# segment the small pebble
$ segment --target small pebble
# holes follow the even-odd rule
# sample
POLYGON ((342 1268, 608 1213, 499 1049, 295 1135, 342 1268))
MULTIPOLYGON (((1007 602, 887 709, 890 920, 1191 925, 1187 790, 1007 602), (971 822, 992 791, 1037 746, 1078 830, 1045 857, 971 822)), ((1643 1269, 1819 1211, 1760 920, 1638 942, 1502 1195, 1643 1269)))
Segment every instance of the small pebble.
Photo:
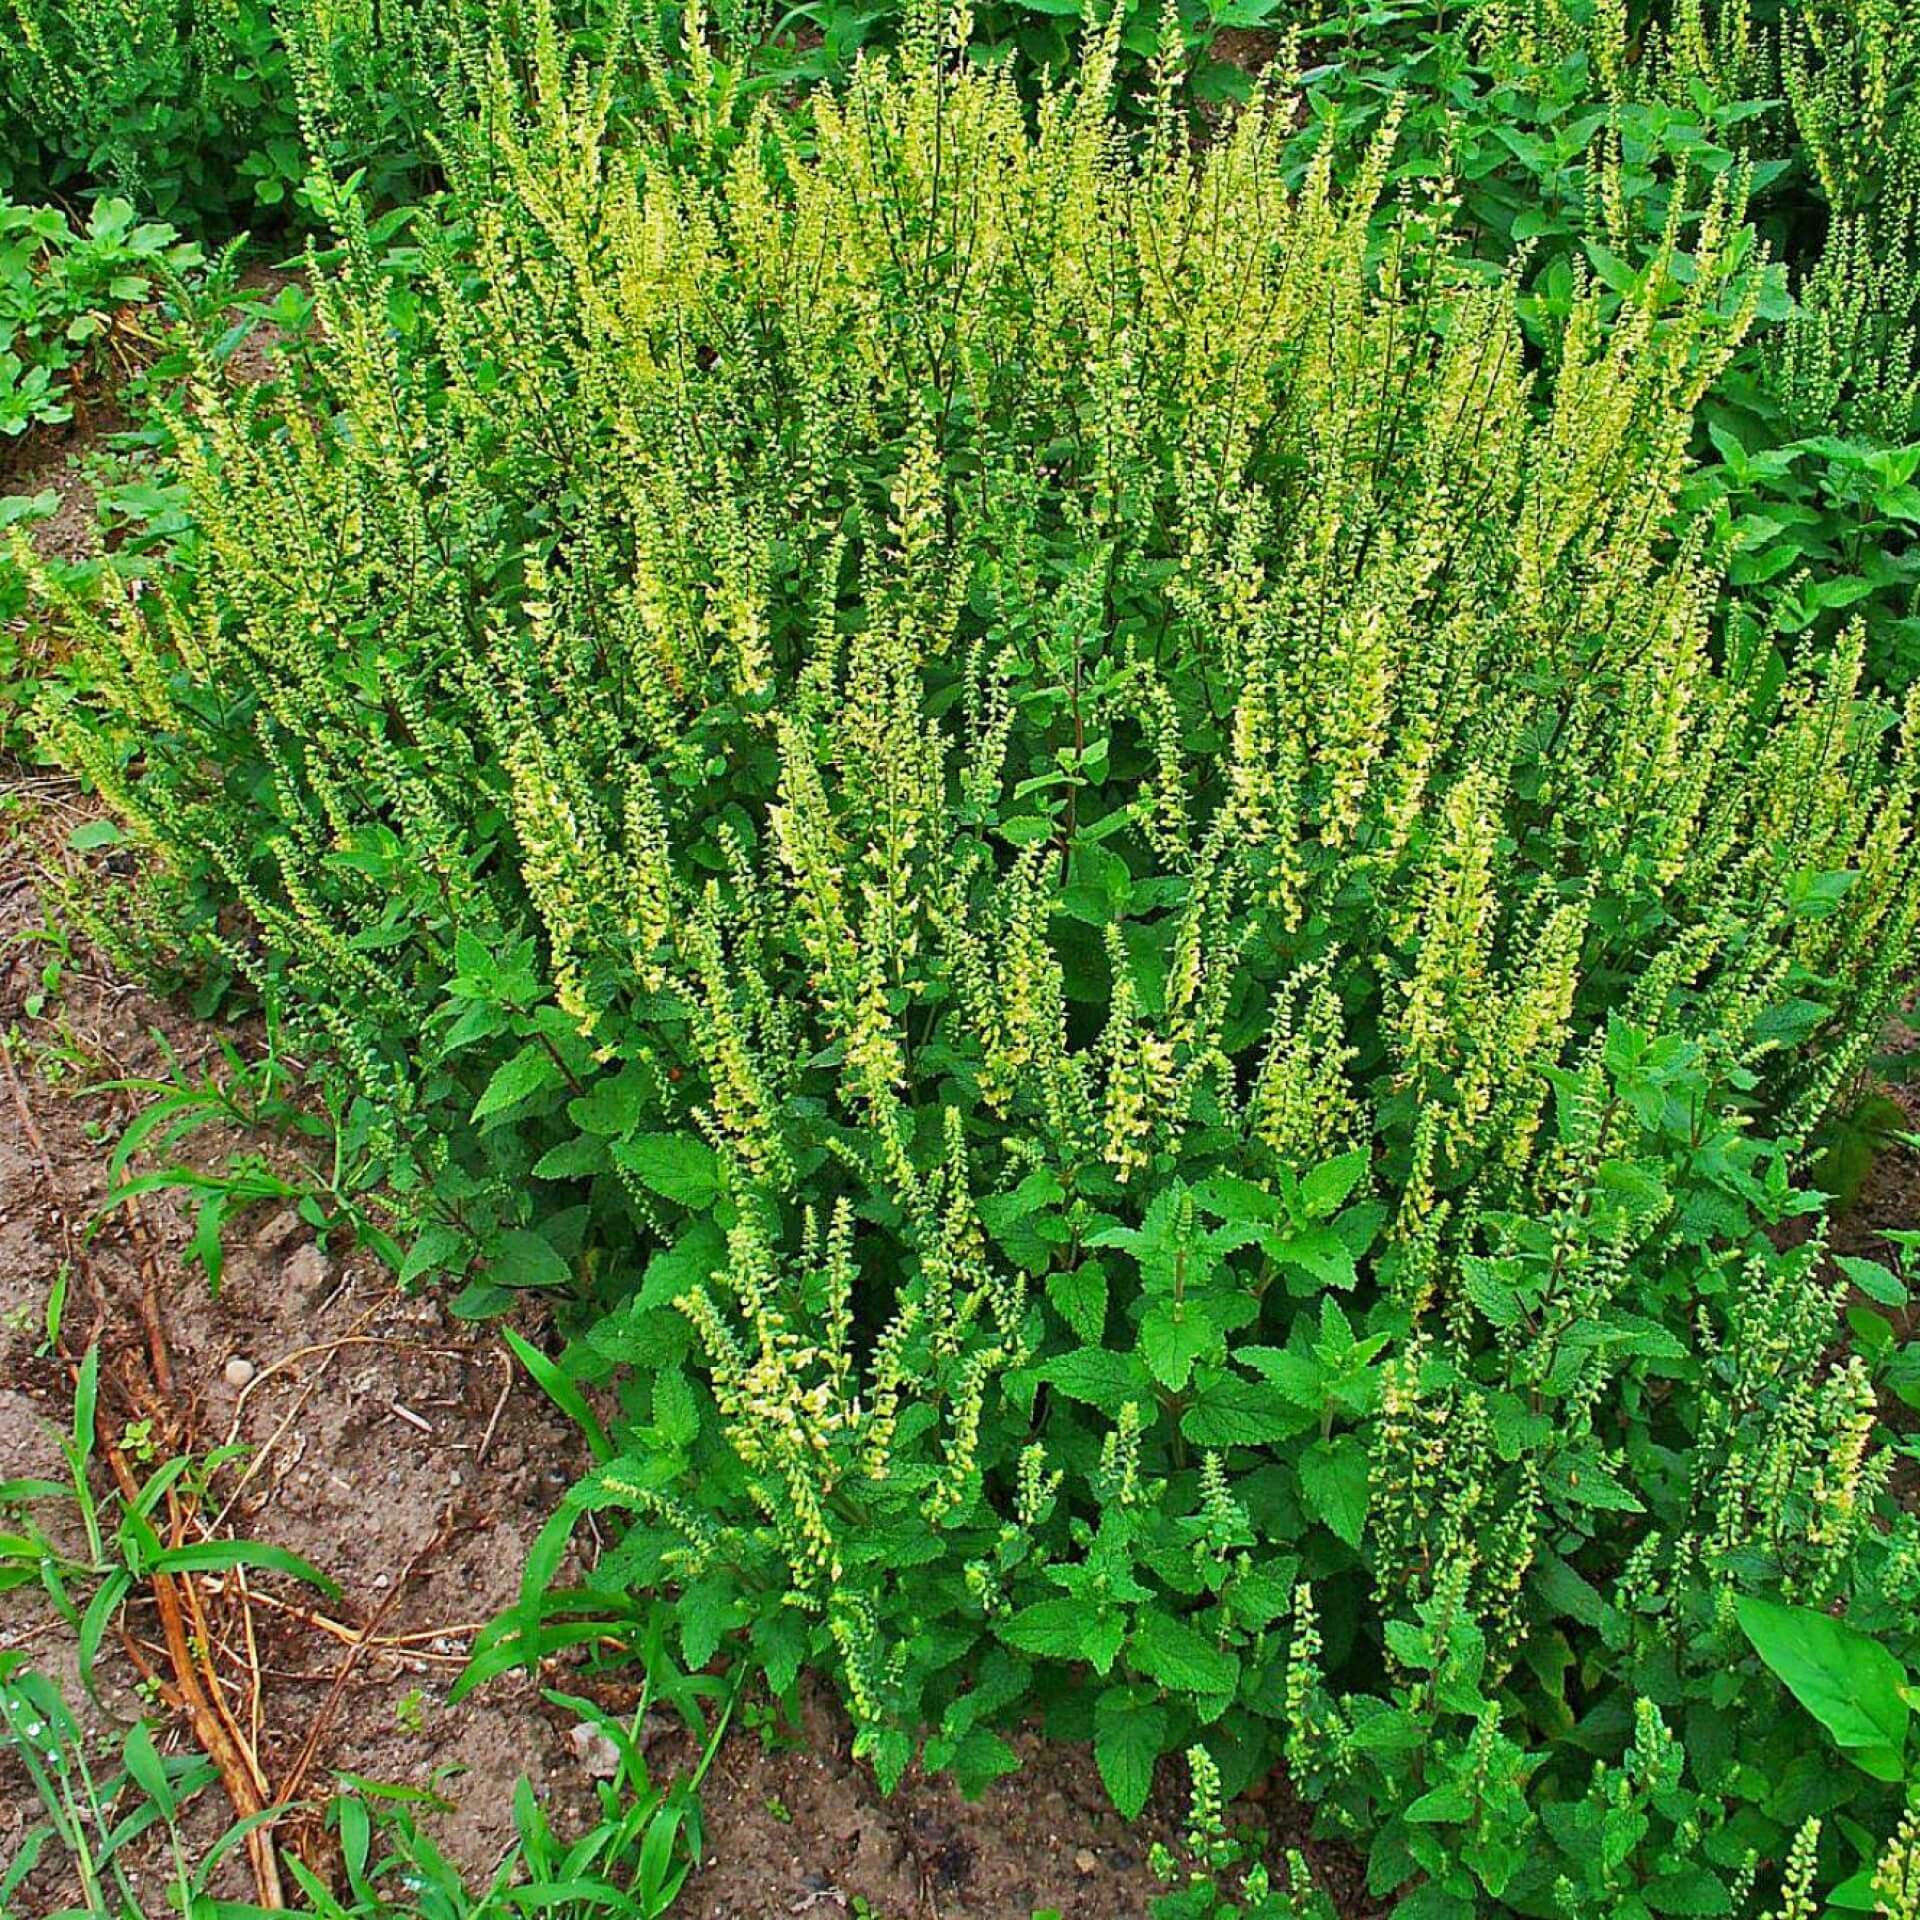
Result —
POLYGON ((326 1257, 315 1244, 309 1242, 296 1249, 284 1262, 282 1273, 285 1286, 295 1294, 310 1295, 318 1292, 328 1284, 330 1276, 329 1264, 326 1257))
POLYGON ((590 1723, 580 1723, 571 1730, 570 1739, 580 1766, 593 1779, 611 1779, 618 1773, 620 1759, 619 1750, 610 1738, 590 1723))
POLYGON ((1091 1850, 1083 1847, 1076 1852, 1074 1862, 1077 1871, 1083 1875, 1090 1875, 1096 1871, 1098 1863, 1097 1858, 1091 1850))
POLYGON ((237 1389, 244 1387, 255 1377, 256 1367, 247 1357, 236 1355, 229 1359, 223 1370, 223 1377, 228 1385, 237 1389))
POLYGON ((302 1223, 297 1212, 289 1207, 274 1214, 253 1237, 253 1245, 262 1252, 277 1252, 301 1230, 302 1223))

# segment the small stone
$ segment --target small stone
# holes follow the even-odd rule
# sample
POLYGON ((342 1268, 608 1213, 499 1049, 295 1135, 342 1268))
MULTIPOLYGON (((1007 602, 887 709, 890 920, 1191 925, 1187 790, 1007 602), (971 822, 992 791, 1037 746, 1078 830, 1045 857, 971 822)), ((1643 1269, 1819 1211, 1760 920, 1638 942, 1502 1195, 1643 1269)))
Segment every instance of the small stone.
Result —
POLYGON ((236 1354, 228 1360, 223 1370, 223 1377, 227 1385, 236 1389, 243 1388, 254 1379, 257 1370, 252 1360, 236 1354))
POLYGON ((570 1738, 578 1763, 591 1779, 611 1779, 618 1773, 620 1761, 619 1750, 613 1741, 597 1727, 583 1721, 572 1729, 570 1738))
POLYGON ((1074 1864, 1078 1872, 1083 1875, 1091 1875, 1097 1870, 1098 1862, 1095 1853, 1084 1847, 1077 1851, 1074 1857, 1074 1864))
POLYGON ((253 1247, 262 1252, 276 1252, 301 1230, 302 1224, 299 1214, 293 1208, 283 1208, 274 1214, 253 1236, 253 1247))
POLYGON ((329 1278, 329 1263, 317 1245, 308 1241, 289 1255, 283 1266, 283 1279, 290 1290, 303 1295, 315 1294, 327 1285, 329 1278))

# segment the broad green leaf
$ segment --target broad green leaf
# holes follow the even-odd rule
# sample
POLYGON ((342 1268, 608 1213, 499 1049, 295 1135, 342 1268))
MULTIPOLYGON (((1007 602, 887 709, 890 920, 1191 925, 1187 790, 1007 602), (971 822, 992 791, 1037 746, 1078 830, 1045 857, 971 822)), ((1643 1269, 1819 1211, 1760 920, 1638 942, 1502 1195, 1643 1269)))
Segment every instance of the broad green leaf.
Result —
POLYGON ((1040 1370, 1040 1376, 1062 1394, 1115 1415, 1126 1401, 1149 1401, 1152 1389, 1150 1376, 1138 1356, 1085 1347, 1060 1358, 1040 1370))
POLYGON ((1181 1432, 1195 1445, 1212 1448, 1266 1445, 1289 1439, 1311 1428, 1315 1418, 1270 1386, 1222 1373, 1208 1374, 1205 1369, 1194 1402, 1181 1417, 1181 1432))
POLYGON ((692 1134, 653 1134, 617 1143, 611 1151, 617 1164, 640 1180, 650 1190, 695 1212, 710 1206, 719 1191, 718 1161, 710 1145, 692 1134))
POLYGON ((1164 1707, 1144 1699, 1137 1688, 1115 1688, 1102 1695, 1095 1712, 1095 1757, 1103 1783, 1122 1817, 1131 1820, 1139 1816, 1151 1791, 1154 1767, 1166 1740, 1167 1718, 1164 1707))
POLYGON ((619 1072, 597 1078, 585 1093, 567 1103, 568 1117, 585 1133, 605 1137, 618 1137, 631 1131, 640 1119, 653 1096, 653 1081, 645 1069, 632 1063, 619 1072))
POLYGON ((1232 1354, 1235 1360, 1256 1370, 1276 1389, 1297 1407, 1318 1413, 1325 1399, 1325 1375, 1319 1363, 1308 1355, 1285 1348, 1255 1346, 1236 1348, 1232 1354))
POLYGON ((502 1114, 560 1081, 562 1077, 560 1066, 544 1042, 536 1040, 525 1044, 495 1071, 472 1111, 471 1118, 476 1121, 502 1114))
POLYGON ((1824 1613, 1809 1608, 1782 1605, 1752 1596, 1741 1596, 1735 1605, 1739 1624, 1761 1659, 1802 1705, 1863 1768, 1880 1778, 1897 1778, 1908 1727, 1905 1668, 1880 1643, 1824 1613))
POLYGON ((1128 1652, 1133 1666, 1172 1691, 1209 1695, 1231 1694, 1238 1686, 1239 1662, 1235 1656, 1220 1649, 1166 1611, 1154 1610, 1140 1614, 1128 1652))
POLYGON ((1077 1337, 1090 1346, 1098 1346, 1103 1334, 1108 1305, 1108 1280, 1104 1267, 1096 1260, 1083 1260, 1075 1268, 1049 1274, 1045 1282, 1048 1299, 1067 1322, 1077 1337))
POLYGON ((1299 1187, 1300 1204, 1307 1217, 1314 1220, 1325 1220, 1338 1211, 1367 1171, 1370 1156, 1365 1148, 1357 1148, 1315 1168, 1301 1179, 1299 1187))
POLYGON ((543 1180, 557 1180, 582 1177, 603 1170, 609 1163, 605 1141, 591 1134, 583 1133, 548 1150, 532 1167, 533 1177, 543 1180))
POLYGON ((543 1235, 530 1229, 516 1229, 502 1235, 488 1268, 488 1277, 497 1285, 516 1289, 565 1286, 571 1282, 572 1272, 569 1264, 543 1235))
POLYGON ((1350 1433, 1317 1441, 1302 1457, 1299 1468, 1302 1498, 1308 1510, 1349 1546, 1359 1548, 1368 1505, 1369 1464, 1365 1447, 1350 1433))
POLYGON ((1205 1355, 1219 1338, 1211 1320, 1193 1304, 1163 1300, 1154 1302, 1141 1322, 1139 1346, 1143 1359, 1161 1385, 1176 1393, 1186 1387, 1194 1362, 1205 1355))
POLYGON ((669 1306, 718 1271, 726 1261, 727 1250, 724 1233, 709 1219, 697 1221, 669 1247, 655 1253, 646 1267, 636 1305, 642 1309, 669 1306))
POLYGON ((664 1368, 655 1378, 652 1403, 653 1424, 670 1445, 683 1449, 690 1447, 698 1435, 700 1424, 700 1408, 693 1388, 681 1368, 664 1368))
POLYGON ((1068 1595, 1032 1603, 998 1624, 997 1637, 1018 1650, 1052 1658, 1076 1660, 1082 1657, 1087 1627, 1095 1611, 1084 1602, 1068 1595))
POLYGON ((1866 1258, 1842 1255, 1835 1257, 1835 1263, 1864 1294, 1883 1305, 1898 1308, 1907 1305, 1907 1290, 1896 1276, 1882 1263, 1866 1258))

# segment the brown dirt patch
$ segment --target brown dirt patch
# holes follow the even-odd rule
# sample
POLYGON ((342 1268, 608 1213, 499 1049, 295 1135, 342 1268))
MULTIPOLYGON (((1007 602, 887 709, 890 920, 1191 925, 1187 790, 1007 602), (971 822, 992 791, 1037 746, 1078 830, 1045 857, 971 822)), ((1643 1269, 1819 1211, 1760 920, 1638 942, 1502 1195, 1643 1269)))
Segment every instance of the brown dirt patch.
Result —
MULTIPOLYGON (((333 1602, 278 1576, 250 1576, 253 1649, 217 1634, 226 1697, 277 1788, 313 1744, 306 1791, 323 1797, 339 1772, 440 1790, 454 1806, 423 1824, 469 1875, 489 1875, 510 1843, 513 1786, 528 1777, 563 1835, 588 1814, 594 1793, 565 1715, 525 1676, 506 1676, 456 1704, 448 1697, 478 1628, 514 1599, 527 1546, 586 1457, 571 1428, 511 1363, 496 1331, 450 1320, 437 1297, 404 1297, 365 1255, 322 1248, 294 1216, 262 1206, 233 1231, 219 1295, 185 1259, 189 1214, 162 1194, 109 1218, 92 1238, 66 1305, 74 1345, 96 1320, 110 1379, 151 1380, 150 1328, 161 1325, 173 1374, 164 1405, 171 1435, 201 1451, 236 1439, 249 1450, 214 1483, 230 1532, 298 1551, 340 1584, 333 1602)), ((1014 1734, 1024 1768, 973 1803, 916 1773, 889 1799, 854 1758, 846 1718, 817 1690, 785 1737, 736 1723, 702 1789, 707 1846, 678 1909, 699 1920, 868 1912, 881 1920, 1021 1920, 1052 1906, 1068 1920, 1144 1920, 1156 1891, 1147 1849, 1179 1832, 1184 1779, 1169 1762, 1146 1818, 1130 1827, 1108 1805, 1089 1751, 1014 1734)), ((71 1371, 43 1349, 47 1296, 71 1243, 104 1197, 106 1157, 134 1108, 127 1096, 95 1090, 103 1080, 163 1071, 162 1041, 188 1065, 213 1057, 218 1031, 114 976, 97 958, 77 949, 38 1018, 24 1008, 45 987, 37 867, 87 812, 77 796, 41 776, 13 789, 44 824, 0 859, 0 1033, 10 1033, 23 1111, 0 1073, 0 1475, 60 1476, 55 1432, 71 1420, 71 1371)), ((0 1596, 0 1649, 20 1647, 59 1681, 91 1732, 115 1744, 144 1706, 131 1660, 110 1641, 97 1704, 78 1687, 72 1637, 32 1592, 0 1596)), ((11 1760, 0 1755, 0 1871, 35 1811, 11 1760)), ((662 1780, 696 1763, 694 1744, 674 1723, 648 1737, 649 1762, 662 1780)), ((639 1676, 590 1683, 559 1665, 545 1682, 628 1707, 639 1676)), ((1276 1799, 1246 1811, 1288 1845, 1303 1841, 1300 1812, 1276 1799)), ((196 1807, 190 1837, 208 1845, 232 1817, 215 1789, 196 1807)), ((136 1644, 158 1659, 158 1622, 144 1598, 126 1616, 136 1644)), ((73 1897, 44 1867, 23 1920, 73 1897)), ((1354 1861, 1314 1849, 1328 1884, 1358 1893, 1354 1861)), ((325 1857, 312 1824, 283 1842, 325 1857)), ((210 1137, 199 1148, 216 1159, 241 1141, 210 1137)), ((251 1894, 237 1858, 224 1892, 251 1894)), ((188 1737, 174 1720, 161 1744, 178 1751, 188 1737)), ((521 1329, 541 1337, 537 1307, 521 1329)))

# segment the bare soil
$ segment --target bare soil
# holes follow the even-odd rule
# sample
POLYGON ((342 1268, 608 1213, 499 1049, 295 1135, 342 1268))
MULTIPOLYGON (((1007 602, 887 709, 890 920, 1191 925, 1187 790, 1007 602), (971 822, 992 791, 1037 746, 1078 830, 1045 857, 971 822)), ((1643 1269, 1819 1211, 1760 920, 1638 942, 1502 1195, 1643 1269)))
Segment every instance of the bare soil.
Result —
MULTIPOLYGON (((434 1295, 404 1296, 366 1255, 322 1247, 296 1216, 261 1206, 232 1229, 219 1293, 186 1258, 189 1211, 160 1193, 93 1223, 106 1191, 106 1159, 137 1103, 102 1082, 165 1072, 165 1047, 189 1069, 214 1057, 218 1032, 73 948, 47 1001, 41 861, 58 860, 85 803, 54 781, 22 774, 0 800, 13 829, 0 872, 0 1160, 0 1477, 63 1477, 56 1435, 72 1423, 72 1356, 100 1341, 109 1428, 139 1473, 142 1417, 160 1457, 238 1443, 245 1451, 215 1479, 203 1516, 216 1532, 295 1550, 339 1585, 333 1600, 278 1574, 201 1578, 221 1702, 257 1757, 271 1803, 289 1790, 321 1801, 343 1774, 437 1790, 451 1806, 423 1824, 469 1875, 488 1875, 512 1841, 512 1790, 528 1778, 563 1835, 592 1807, 593 1785, 571 1715, 547 1703, 530 1677, 503 1677, 455 1704, 448 1698, 478 1629, 514 1599, 526 1550, 564 1488, 588 1463, 574 1431, 514 1364, 495 1328, 454 1321, 434 1295), (46 1346, 47 1299, 64 1264, 70 1269, 60 1353, 46 1346)), ((1024 1766, 975 1804, 915 1774, 889 1799, 851 1754, 851 1730, 836 1706, 812 1693, 798 1729, 737 1726, 704 1784, 705 1857, 676 1910, 702 1920, 867 1912, 884 1920, 1021 1920, 1050 1907, 1069 1920, 1145 1917, 1157 1888, 1147 1849, 1178 1832, 1184 1783, 1170 1765, 1145 1819, 1129 1826, 1111 1812, 1088 1750, 1014 1735, 1024 1766)), ((140 1668, 167 1677, 164 1635, 150 1592, 139 1593, 101 1657, 97 1701, 79 1686, 74 1638, 33 1588, 0 1596, 0 1650, 19 1648, 58 1682, 91 1734, 113 1747, 156 1696, 140 1668)), ((13 1758, 0 1755, 0 1872, 38 1812, 13 1758)), ((10 1920, 35 1920, 75 1899, 77 1887, 43 1864, 10 1920)), ((283 1824, 277 1843, 325 1871, 329 1842, 312 1817, 283 1824)), ((695 1746, 675 1724, 648 1740, 657 1778, 690 1768, 695 1746)), ((234 1818, 218 1789, 207 1791, 188 1828, 205 1845, 234 1818)), ((1277 1804, 1247 1810, 1297 1845, 1299 1810, 1277 1804)), ((194 1744, 183 1715, 161 1711, 166 1751, 194 1744)), ((188 1156, 212 1165, 243 1140, 206 1136, 188 1156)), ((1320 1862, 1331 1881, 1355 1890, 1354 1862, 1334 1854, 1320 1862)), ((225 1867, 232 1895, 254 1897, 238 1854, 225 1867)), ((44 1517, 63 1547, 79 1543, 51 1506, 44 1517)), ((544 1682, 579 1691, 579 1677, 560 1666, 544 1682)), ((545 1337, 537 1307, 518 1323, 530 1339, 545 1337)))

